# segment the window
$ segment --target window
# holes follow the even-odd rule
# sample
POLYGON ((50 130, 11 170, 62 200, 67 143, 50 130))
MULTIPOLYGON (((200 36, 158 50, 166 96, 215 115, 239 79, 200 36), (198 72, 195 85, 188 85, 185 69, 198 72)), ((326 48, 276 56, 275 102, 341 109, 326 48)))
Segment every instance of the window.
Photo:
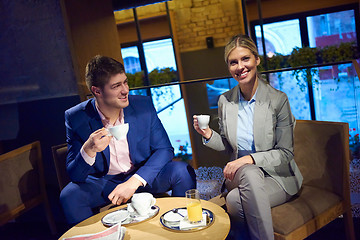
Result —
POLYGON ((148 71, 149 72, 150 72, 156 68, 162 69, 163 68, 171 68, 175 70, 177 69, 175 60, 174 51, 172 43, 172 41, 169 37, 168 39, 159 40, 155 41, 147 42, 144 43, 144 49, 146 64, 148 71))
POLYGON ((141 67, 139 58, 139 54, 138 50, 136 46, 132 46, 132 47, 121 48, 121 52, 124 62, 124 66, 127 73, 135 74, 137 72, 141 71, 141 67))
MULTIPOLYGON (((145 89, 139 89, 131 90, 129 94, 136 95, 151 95, 154 106, 163 125, 170 139, 171 143, 174 148, 175 155, 181 153, 180 146, 186 146, 187 154, 192 154, 190 143, 190 139, 183 97, 182 97, 180 85, 170 85, 172 86, 151 87, 149 92, 145 89)), ((169 38, 143 42, 144 56, 139 56, 138 46, 134 46, 122 47, 121 51, 124 61, 125 70, 128 73, 134 74, 141 71, 140 59, 143 58, 146 63, 147 70, 149 74, 153 71, 168 68, 175 72, 177 70, 174 52, 171 38, 169 38)), ((156 82, 150 81, 150 85, 156 85, 156 82)))
POLYGON ((338 12, 323 14, 312 16, 306 18, 308 28, 309 40, 309 47, 321 47, 338 44, 344 42, 356 42, 356 33, 355 18, 355 14, 354 10, 347 10, 338 12))
POLYGON ((151 88, 151 93, 153 101, 159 117, 170 139, 171 144, 174 148, 175 155, 180 154, 180 146, 188 145, 187 150, 187 154, 192 154, 189 132, 186 115, 184 101, 180 89, 180 85, 170 85, 172 86, 155 87, 151 88))
POLYGON ((288 97, 292 113, 296 119, 307 120, 311 120, 310 107, 309 96, 307 83, 305 81, 301 84, 297 83, 292 75, 291 71, 285 71, 279 75, 275 73, 270 74, 269 79, 270 85, 277 89, 278 89, 286 93, 288 97), (290 78, 294 81, 289 81, 290 78))
MULTIPOLYGON (((134 74, 143 70, 141 66, 141 62, 144 62, 146 65, 146 69, 149 75, 153 70, 160 70, 168 68, 171 74, 175 76, 177 70, 173 46, 171 38, 166 38, 157 40, 149 41, 143 43, 144 55, 139 54, 138 46, 135 44, 128 46, 122 46, 121 51, 124 61, 124 66, 127 73, 134 74)), ((158 84, 158 78, 153 79, 149 79, 150 85, 154 85, 158 84)), ((135 86, 147 86, 146 81, 145 83, 141 82, 135 86)))
MULTIPOLYGON (((279 53, 283 55, 287 55, 291 53, 292 49, 296 47, 301 47, 301 41, 299 19, 291 20, 284 21, 265 24, 263 25, 264 29, 265 41, 266 55, 270 56, 275 53, 279 53)), ((256 37, 259 54, 263 56, 263 51, 261 33, 260 26, 256 24, 255 29, 256 37)))

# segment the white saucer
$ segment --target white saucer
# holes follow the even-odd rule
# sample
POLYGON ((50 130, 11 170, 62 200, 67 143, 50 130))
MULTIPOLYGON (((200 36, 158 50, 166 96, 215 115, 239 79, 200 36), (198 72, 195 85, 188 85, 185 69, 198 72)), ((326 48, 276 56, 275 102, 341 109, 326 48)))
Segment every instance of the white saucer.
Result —
POLYGON ((127 209, 127 207, 117 210, 116 210, 105 215, 101 220, 101 221, 105 226, 110 227, 116 224, 121 223, 122 227, 128 225, 142 222, 152 218, 157 215, 159 211, 159 207, 155 205, 156 206, 152 206, 150 212, 145 216, 139 216, 135 214, 133 216, 127 209))
POLYGON ((129 214, 130 213, 126 210, 120 209, 120 210, 112 212, 108 214, 103 217, 102 222, 106 225, 113 225, 119 223, 120 223, 128 218, 129 214))
POLYGON ((171 211, 167 213, 164 216, 164 220, 170 222, 177 222, 185 218, 183 217, 177 213, 171 212, 171 211))

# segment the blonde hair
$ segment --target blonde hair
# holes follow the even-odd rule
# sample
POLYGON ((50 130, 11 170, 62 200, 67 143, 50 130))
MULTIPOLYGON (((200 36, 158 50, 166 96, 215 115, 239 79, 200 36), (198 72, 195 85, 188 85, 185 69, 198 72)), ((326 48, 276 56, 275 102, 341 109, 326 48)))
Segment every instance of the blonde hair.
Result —
POLYGON ((228 63, 228 58, 231 52, 237 47, 241 47, 249 49, 251 52, 255 57, 255 58, 259 58, 259 54, 258 53, 257 48, 254 42, 249 36, 241 34, 235 36, 226 44, 224 54, 224 59, 227 65, 228 63))

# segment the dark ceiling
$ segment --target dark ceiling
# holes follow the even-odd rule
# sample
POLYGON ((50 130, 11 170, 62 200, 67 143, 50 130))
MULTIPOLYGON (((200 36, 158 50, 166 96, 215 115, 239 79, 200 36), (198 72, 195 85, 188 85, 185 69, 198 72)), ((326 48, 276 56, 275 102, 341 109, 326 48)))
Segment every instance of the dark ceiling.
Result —
POLYGON ((112 0, 114 10, 117 11, 127 9, 134 8, 142 6, 156 3, 161 2, 170 1, 168 0, 112 0))

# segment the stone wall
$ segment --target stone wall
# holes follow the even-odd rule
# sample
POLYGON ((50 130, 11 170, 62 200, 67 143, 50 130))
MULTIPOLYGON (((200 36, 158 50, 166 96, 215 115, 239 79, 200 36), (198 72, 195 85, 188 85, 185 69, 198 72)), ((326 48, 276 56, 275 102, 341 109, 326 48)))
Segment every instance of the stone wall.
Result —
MULTIPOLYGON (((242 17, 242 13, 240 1, 234 0, 174 0, 168 2, 169 10, 174 12, 175 18, 175 29, 178 41, 180 52, 193 51, 207 48, 206 39, 208 37, 213 37, 214 47, 219 47, 224 46, 231 36, 240 33, 244 33, 244 27, 242 17)), ((161 14, 166 14, 166 8, 165 3, 159 3, 137 8, 137 13, 139 18, 145 17, 149 17, 161 14)), ((115 12, 115 17, 117 22, 133 21, 133 9, 115 12)))

